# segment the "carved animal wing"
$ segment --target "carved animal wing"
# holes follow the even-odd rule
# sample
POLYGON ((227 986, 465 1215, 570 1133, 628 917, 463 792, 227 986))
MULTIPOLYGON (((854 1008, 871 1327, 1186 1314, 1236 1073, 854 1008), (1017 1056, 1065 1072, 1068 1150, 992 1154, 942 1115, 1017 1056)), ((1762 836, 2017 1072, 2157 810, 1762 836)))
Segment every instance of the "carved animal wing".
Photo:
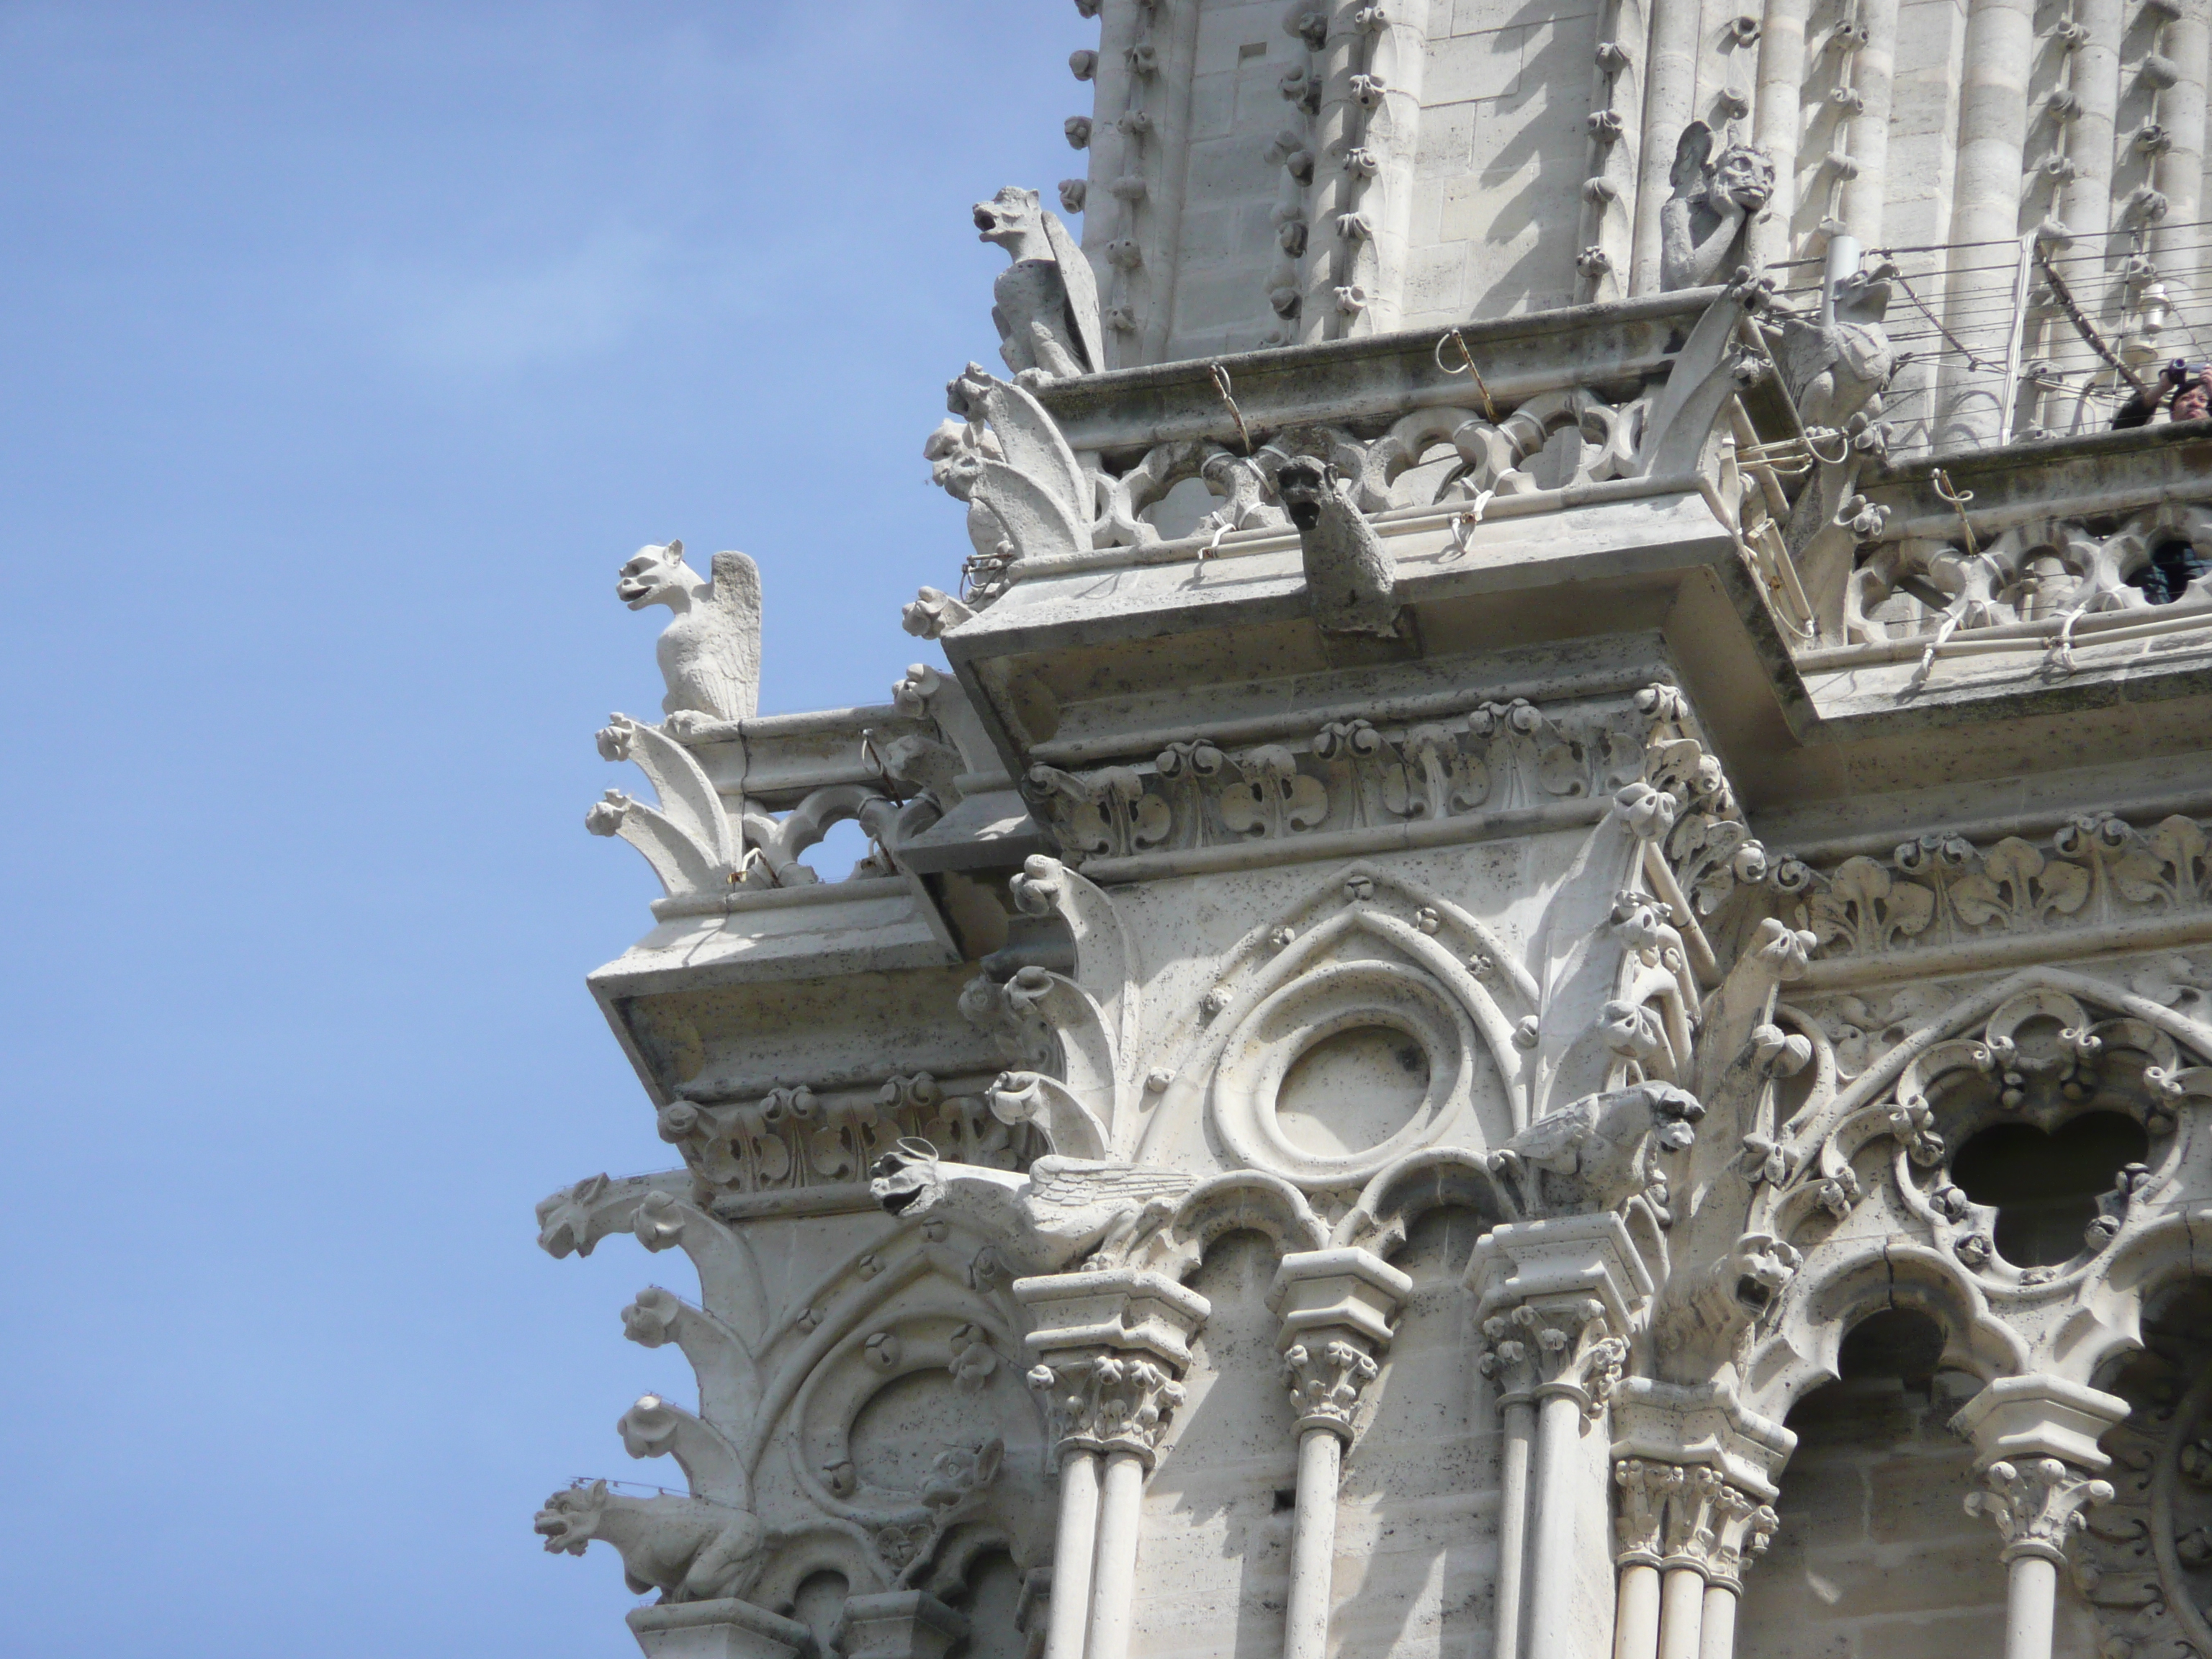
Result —
POLYGON ((757 713, 760 670, 763 607, 758 569, 755 562, 740 551, 720 551, 712 557, 712 584, 706 601, 714 620, 707 667, 717 715, 726 720, 748 719, 757 713))
POLYGON ((1095 273, 1078 243, 1057 216, 1047 210, 1042 216, 1043 229, 1060 274, 1069 320, 1091 373, 1103 372, 1106 366, 1101 325, 1101 314, 1095 273))
POLYGON ((1030 1172, 1029 1201, 1041 1206, 1073 1210, 1096 1206, 1138 1207, 1158 1197, 1179 1198, 1194 1185, 1194 1177, 1179 1171, 1047 1155, 1034 1161, 1030 1172))
POLYGON ((1520 1154, 1531 1162, 1540 1163, 1561 1158, 1589 1139, 1594 1126, 1593 1102, 1587 1098, 1538 1118, 1505 1143, 1505 1148, 1520 1154))
POLYGON ((1711 154, 1714 134, 1703 121, 1692 121, 1682 131, 1670 172, 1670 184, 1675 198, 1691 195, 1703 185, 1711 154))

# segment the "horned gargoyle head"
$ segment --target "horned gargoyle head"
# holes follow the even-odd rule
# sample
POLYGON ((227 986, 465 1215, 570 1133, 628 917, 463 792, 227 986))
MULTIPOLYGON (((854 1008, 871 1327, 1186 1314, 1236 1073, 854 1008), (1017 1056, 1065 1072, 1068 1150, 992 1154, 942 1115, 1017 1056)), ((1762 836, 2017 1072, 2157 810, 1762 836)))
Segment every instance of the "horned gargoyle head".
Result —
POLYGON ((1050 256, 1046 252, 1024 252, 1024 245, 1030 237, 1041 237, 1043 230, 1040 195, 1037 191, 1011 185, 1001 188, 991 200, 975 204, 972 211, 981 240, 1003 247, 1014 258, 1050 256))
POLYGON ((915 1218, 928 1212, 945 1193, 939 1154, 928 1140, 908 1136, 898 1140, 893 1150, 882 1155, 871 1168, 870 1194, 876 1202, 891 1215, 915 1218))
POLYGON ((1743 144, 1732 144, 1723 150, 1712 169, 1705 189, 1708 199, 1724 198, 1749 212, 1764 208, 1775 189, 1775 170, 1772 161, 1762 150, 1743 144))
POLYGON ((581 1556, 595 1534, 598 1520, 609 1498, 608 1483, 603 1480, 586 1484, 580 1481, 551 1495, 534 1518, 534 1531, 546 1539, 544 1547, 550 1553, 567 1553, 581 1556))

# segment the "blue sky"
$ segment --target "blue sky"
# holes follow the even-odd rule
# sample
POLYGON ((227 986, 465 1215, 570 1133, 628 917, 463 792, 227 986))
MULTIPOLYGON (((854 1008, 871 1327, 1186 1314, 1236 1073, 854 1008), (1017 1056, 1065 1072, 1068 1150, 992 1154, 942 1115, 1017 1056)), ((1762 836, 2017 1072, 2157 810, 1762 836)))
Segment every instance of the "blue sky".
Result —
POLYGON ((534 1200, 583 1174, 665 1165, 644 1098, 583 989, 583 975, 644 931, 652 878, 629 848, 585 835, 584 808, 617 776, 591 741, 609 709, 657 714, 654 629, 612 599, 616 566, 647 540, 748 550, 762 564, 768 605, 764 712, 878 701, 923 647, 896 621, 917 584, 952 585, 965 538, 919 456, 951 374, 994 348, 988 289, 1004 257, 975 241, 966 205, 1010 181, 1044 188, 1079 170, 1060 123, 1089 105, 1064 60, 1096 35, 1066 0, 845 0, 831 4, 52 4, 0 5, 0 665, 16 781, 0 844, 0 1649, 28 1658, 633 1655, 616 1560, 546 1556, 531 1513, 571 1474, 635 1476, 612 1425, 642 1389, 690 1390, 680 1358, 625 1343, 617 1314, 635 1289, 689 1270, 613 1240, 587 1261, 554 1262, 534 1248, 534 1200))

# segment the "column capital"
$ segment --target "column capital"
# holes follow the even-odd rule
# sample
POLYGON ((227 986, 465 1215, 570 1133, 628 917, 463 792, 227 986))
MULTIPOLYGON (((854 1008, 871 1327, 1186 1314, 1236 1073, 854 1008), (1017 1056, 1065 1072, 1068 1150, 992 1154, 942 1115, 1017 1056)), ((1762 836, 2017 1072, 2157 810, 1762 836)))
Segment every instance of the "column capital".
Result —
POLYGON ((1396 1315, 1413 1291, 1412 1279, 1364 1249, 1340 1248, 1292 1253, 1283 1257, 1267 1295, 1267 1306, 1283 1319, 1282 1345, 1286 1347, 1316 1328, 1340 1328, 1364 1339, 1370 1351, 1385 1346, 1390 1340, 1396 1315))
POLYGON ((2000 1461, 2056 1458, 2094 1475, 2108 1467, 2110 1460, 2097 1443, 2105 1431, 2127 1417, 2130 1409, 2125 1400, 2049 1373, 1998 1378, 1968 1401, 1953 1418, 1950 1427, 1973 1443, 1978 1470, 2000 1461))
POLYGON ((1148 1471, 1155 1460, 1158 1441, 1183 1394, 1180 1380, 1190 1360, 1189 1343, 1212 1310, 1206 1299, 1163 1274, 1125 1269, 1030 1277, 1015 1281, 1011 1289, 1037 1323, 1024 1341, 1034 1362, 1026 1380, 1045 1396, 1059 1449, 1135 1453, 1148 1471))
POLYGON ((1477 1363, 1483 1374, 1500 1382, 1499 1405, 1559 1396, 1573 1398, 1587 1417, 1598 1416, 1627 1358, 1627 1342, 1612 1326, 1605 1304, 1595 1297, 1564 1297, 1510 1305, 1484 1319, 1482 1329, 1489 1348, 1477 1363))
POLYGON ((1779 1522, 1772 1508, 1726 1479, 1709 1464, 1684 1465, 1656 1459, 1628 1456, 1614 1462, 1614 1482, 1621 1495, 1615 1528, 1618 1564, 1694 1570, 1709 1582, 1736 1589, 1744 1563, 1763 1553, 1779 1522))
POLYGON ((1743 1407, 1734 1386, 1725 1383, 1681 1385, 1644 1377, 1625 1377, 1611 1395, 1613 1456, 1712 1467, 1727 1483, 1747 1492, 1757 1503, 1771 1502, 1778 1492, 1776 1479, 1795 1449, 1797 1436, 1785 1426, 1743 1407))
POLYGON ((1327 1429, 1347 1443, 1352 1438, 1352 1418, 1365 1388, 1379 1374, 1377 1362, 1355 1342, 1340 1335, 1313 1334, 1305 1341, 1292 1342, 1284 1352, 1281 1359, 1299 1433, 1311 1428, 1327 1429))
POLYGON ((2067 1540, 2086 1524, 2085 1509, 2112 1499, 2115 1491, 2109 1482, 2091 1476, 2054 1457, 1992 1461, 1981 1473, 1988 1490, 1967 1493, 1964 1501, 1966 1513, 1986 1516, 1996 1528, 2003 1542, 1999 1559, 2008 1564, 2021 1557, 2035 1557, 2063 1564, 2067 1540))
POLYGON ((1397 1314, 1413 1289, 1411 1278, 1366 1249, 1342 1248, 1290 1254, 1283 1258, 1267 1296, 1268 1306, 1283 1320, 1279 1334, 1284 1370, 1298 1431, 1323 1428, 1348 1443, 1352 1437, 1352 1418, 1366 1386, 1379 1374, 1376 1356, 1389 1343, 1397 1314))
POLYGON ((921 1591, 907 1590, 848 1598, 843 1607, 845 1639, 842 1649, 847 1659, 938 1659, 969 1633, 967 1620, 935 1597, 921 1591))

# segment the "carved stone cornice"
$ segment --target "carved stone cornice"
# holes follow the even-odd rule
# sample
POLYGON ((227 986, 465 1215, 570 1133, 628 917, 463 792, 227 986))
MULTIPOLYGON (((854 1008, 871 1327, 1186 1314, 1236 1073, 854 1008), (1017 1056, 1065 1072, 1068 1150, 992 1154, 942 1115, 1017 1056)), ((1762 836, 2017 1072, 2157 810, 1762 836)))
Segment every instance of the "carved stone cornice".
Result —
POLYGON ((2000 1559, 2007 1563, 2027 1555, 2063 1564, 2067 1540, 2086 1525, 2085 1509, 2111 1500, 2115 1492, 2110 1482, 2090 1476, 2056 1458, 2045 1457, 2012 1462, 2002 1460, 1990 1463, 1982 1474, 1989 1490, 1967 1493, 1964 1501, 1966 1513, 1984 1515, 1992 1522, 2004 1542, 2000 1559))

